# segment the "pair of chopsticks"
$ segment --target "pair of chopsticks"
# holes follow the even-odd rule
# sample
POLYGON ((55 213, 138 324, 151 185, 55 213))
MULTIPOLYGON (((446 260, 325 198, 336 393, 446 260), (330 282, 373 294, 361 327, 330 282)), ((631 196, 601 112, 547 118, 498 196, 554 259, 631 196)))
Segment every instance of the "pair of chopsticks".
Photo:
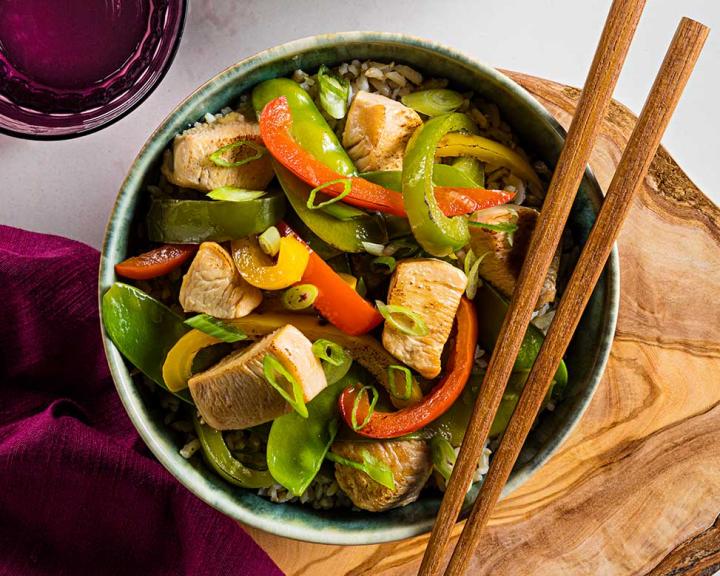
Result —
MULTIPOLYGON (((445 551, 483 448, 552 259, 555 252, 633 36, 646 0, 614 0, 563 149, 559 159, 517 284, 482 385, 419 571, 422 576, 441 574, 445 551)), ((684 17, 677 30, 616 171, 595 224, 585 245, 524 388, 445 573, 456 576, 464 573, 544 399, 553 377, 626 218, 633 198, 640 188, 678 101, 705 42, 709 29, 697 22, 684 17)))

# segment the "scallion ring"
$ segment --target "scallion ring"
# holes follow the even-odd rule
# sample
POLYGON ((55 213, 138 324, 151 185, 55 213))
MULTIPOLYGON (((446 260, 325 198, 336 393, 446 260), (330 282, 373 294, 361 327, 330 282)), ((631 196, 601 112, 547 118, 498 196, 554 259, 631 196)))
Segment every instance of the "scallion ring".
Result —
POLYGON ((312 189, 309 194, 306 204, 307 208, 313 210, 320 209, 340 201, 351 192, 351 184, 352 182, 350 178, 341 178, 326 182, 312 189), (314 204, 317 193, 330 186, 339 183, 343 183, 343 191, 336 196, 318 204, 314 204))
POLYGON ((237 202, 245 202, 257 199, 265 195, 266 191, 250 190, 229 186, 225 186, 214 189, 206 195, 213 200, 237 202))
POLYGON ((374 412, 379 396, 378 390, 373 385, 365 385, 367 386, 362 386, 355 397, 351 413, 351 424, 354 431, 359 431, 368 424, 374 412), (370 401, 369 402, 368 411, 362 423, 358 424, 357 419, 357 412, 364 392, 370 401))
POLYGON ((276 256, 279 253, 281 236, 278 230, 275 226, 271 226, 261 234, 258 237, 258 243, 263 252, 272 257, 276 256))
POLYGON ((396 267, 396 261, 394 257, 390 256, 380 256, 373 259, 370 265, 372 271, 376 273, 382 273, 387 275, 392 274, 396 267))
POLYGON ((327 384, 331 385, 337 382, 347 374, 353 362, 352 358, 347 354, 343 348, 334 342, 324 339, 317 339, 312 346, 312 351, 315 357, 319 359, 326 377, 327 384))
POLYGON ((492 231, 501 232, 510 234, 515 232, 518 228, 517 224, 512 222, 493 224, 481 222, 476 222, 471 220, 467 222, 471 226, 486 229, 492 231))
POLYGON ((410 370, 406 366, 400 365, 389 365, 387 370, 388 374, 389 390, 391 395, 396 398, 402 400, 410 400, 412 393, 412 375, 410 370), (399 373, 403 375, 404 380, 402 393, 398 393, 396 385, 396 373, 399 373))
POLYGON ((380 301, 376 301, 376 305, 380 313, 388 324, 400 331, 408 335, 422 337, 426 336, 429 332, 427 325, 422 316, 406 307, 405 306, 385 304, 380 301))
POLYGON ((319 70, 317 77, 319 88, 320 103, 323 109, 334 119, 341 119, 346 115, 350 90, 350 85, 349 81, 343 78, 332 75, 326 65, 322 65, 319 70))
POLYGON ((209 155, 209 160, 218 166, 225 167, 235 167, 242 166, 248 163, 256 160, 264 156, 267 152, 266 148, 256 142, 249 140, 241 140, 219 148, 209 155), (231 162, 221 157, 227 152, 244 146, 254 150, 254 154, 235 162, 231 162))
POLYGON ((430 89, 413 92, 403 96, 401 100, 403 104, 421 113, 432 117, 453 112, 462 106, 464 98, 461 94, 455 91, 447 89, 430 89))
POLYGON ((433 465, 447 483, 450 477, 457 458, 455 451, 449 441, 440 435, 434 435, 430 442, 433 465))
POLYGON ((222 320, 206 314, 200 314, 187 319, 184 323, 189 326, 225 342, 232 343, 244 340, 248 337, 243 331, 222 320))
POLYGON ((354 468, 361 471, 367 475, 373 480, 391 490, 395 490, 395 484, 393 475, 391 469, 386 465, 370 454, 368 450, 364 449, 361 453, 364 462, 358 462, 351 460, 332 452, 326 454, 327 459, 338 464, 354 468))
POLYGON ((305 309, 311 306, 315 301, 319 292, 317 287, 312 284, 301 284, 289 288, 283 293, 282 300, 282 304, 286 309, 296 311, 305 309))
POLYGON ((465 269, 467 278, 466 295, 470 300, 474 299, 481 282, 479 276, 479 267, 485 257, 489 255, 490 251, 483 253, 479 258, 475 259, 473 251, 469 251, 466 256, 465 265, 465 269), (467 262, 471 262, 470 266, 467 262))
POLYGON ((308 411, 305 403, 303 390, 299 384, 275 355, 268 353, 263 357, 263 373, 265 378, 271 385, 288 403, 301 417, 308 418, 308 411), (292 397, 280 381, 280 379, 284 379, 290 386, 292 391, 292 397))
POLYGON ((375 243, 363 241, 362 240, 361 244, 364 250, 368 253, 375 256, 382 256, 386 247, 382 244, 375 243))

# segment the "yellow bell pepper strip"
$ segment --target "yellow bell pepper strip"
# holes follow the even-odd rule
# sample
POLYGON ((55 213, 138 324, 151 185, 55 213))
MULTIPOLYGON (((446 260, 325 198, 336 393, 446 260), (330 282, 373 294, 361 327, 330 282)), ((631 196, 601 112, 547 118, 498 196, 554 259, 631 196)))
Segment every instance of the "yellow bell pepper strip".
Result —
POLYGON ((201 445, 204 458, 209 465, 225 480, 235 485, 250 489, 256 489, 269 487, 275 482, 268 470, 256 470, 247 467, 233 456, 226 444, 221 432, 199 421, 197 417, 193 416, 194 427, 201 445))
POLYGON ((432 390, 422 401, 394 412, 385 412, 371 409, 367 393, 363 396, 361 387, 357 386, 346 388, 339 398, 340 411, 346 424, 363 436, 380 439, 395 438, 414 432, 428 425, 450 409, 462 392, 471 373, 477 341, 478 322, 475 309, 471 301, 463 297, 456 316, 457 332, 454 345, 450 353, 444 375, 432 390), (361 428, 353 427, 353 422, 367 422, 361 428))
POLYGON ((199 330, 193 329, 182 336, 170 350, 167 355, 162 368, 163 380, 170 391, 175 392, 187 388, 189 379, 192 375, 192 364, 198 352, 204 348, 221 342, 221 340, 199 330))
POLYGON ((529 163, 519 154, 513 150, 499 143, 475 134, 459 133, 452 133, 443 137, 438 144, 435 158, 440 158, 466 156, 473 157, 488 164, 505 167, 517 176, 533 184, 539 189, 544 188, 537 174, 529 163))
POLYGON ((408 142, 403 160, 402 183, 402 192, 403 200, 413 234, 420 245, 429 253, 436 256, 444 256, 468 244, 470 237, 466 217, 457 217, 449 218, 443 214, 433 191, 433 179, 435 152, 439 141, 449 132, 474 129, 474 125, 465 114, 453 113, 432 118, 416 130, 408 142))
MULTIPOLYGON (((362 366, 389 392, 391 388, 388 372, 389 365, 397 365, 398 361, 387 352, 379 341, 369 335, 352 336, 331 325, 323 324, 321 320, 313 316, 294 314, 267 313, 251 315, 226 321, 227 323, 240 329, 250 338, 260 338, 287 324, 292 324, 310 340, 326 339, 338 344, 355 361, 362 366)), ((413 377, 409 400, 401 400, 390 396, 394 406, 399 408, 417 403, 422 400, 423 394, 417 382, 413 377)))
MULTIPOLYGON (((363 178, 351 175, 345 178, 320 160, 295 140, 293 126, 293 116, 286 97, 282 96, 271 101, 264 106, 259 118, 260 129, 263 141, 274 158, 297 177, 314 187, 323 186, 322 193, 334 197, 344 193, 349 181, 350 191, 342 200, 348 204, 361 208, 397 216, 407 216, 402 195, 363 178)), ((483 208, 481 203, 487 201, 487 190, 474 188, 436 187, 433 192, 433 199, 444 213, 452 216, 470 213, 483 208)), ((461 118, 458 129, 474 130, 475 126, 468 117, 462 114, 455 114, 453 118, 461 118)), ((429 186, 433 190, 431 180, 429 186)))
POLYGON ((280 245, 276 264, 271 264, 268 257, 261 249, 255 238, 246 238, 233 241, 231 245, 233 258, 240 273, 247 282, 255 287, 267 290, 279 290, 284 289, 300 281, 308 265, 310 253, 307 247, 300 241, 293 237, 283 237, 280 241, 280 245))

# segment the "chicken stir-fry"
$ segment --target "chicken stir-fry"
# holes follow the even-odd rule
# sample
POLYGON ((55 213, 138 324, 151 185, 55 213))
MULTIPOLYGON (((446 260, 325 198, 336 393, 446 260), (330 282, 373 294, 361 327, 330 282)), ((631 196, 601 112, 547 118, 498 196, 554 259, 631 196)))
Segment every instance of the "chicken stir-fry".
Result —
MULTIPOLYGON (((119 282, 104 296, 104 327, 119 349, 149 378, 183 399, 195 425, 189 439, 222 479, 275 499, 310 501, 309 493, 324 494, 315 507, 328 507, 342 497, 358 509, 380 512, 412 503, 427 490, 444 490, 485 364, 483 354, 492 348, 520 272, 539 213, 535 208, 511 203, 519 189, 541 197, 543 184, 524 152, 479 135, 501 130, 504 124, 484 115, 472 94, 424 85, 422 75, 405 65, 369 63, 322 70, 311 77, 304 73, 260 83, 235 111, 211 117, 178 135, 164 155, 161 182, 153 189, 146 221, 150 239, 172 238, 172 242, 118 265, 118 275, 142 281, 151 294, 119 282), (332 473, 333 487, 312 491, 313 483, 332 473)), ((494 434, 501 434, 543 337, 539 329, 530 327, 494 434)), ((550 310, 556 298, 558 253, 536 306, 550 310)), ((563 364, 554 381, 560 390, 568 375, 563 364)))

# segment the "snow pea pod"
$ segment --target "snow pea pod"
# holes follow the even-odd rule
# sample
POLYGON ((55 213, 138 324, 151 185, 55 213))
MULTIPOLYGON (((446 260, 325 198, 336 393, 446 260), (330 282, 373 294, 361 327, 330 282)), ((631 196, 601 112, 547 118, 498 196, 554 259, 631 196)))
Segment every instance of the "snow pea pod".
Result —
POLYGON ((278 418, 273 422, 268 439, 267 452, 268 468, 274 479, 296 496, 300 496, 307 488, 315 477, 337 433, 339 425, 339 413, 337 401, 342 391, 351 381, 351 372, 334 384, 329 386, 307 404, 308 418, 303 418, 293 411, 278 418))
POLYGON ((278 78, 262 82, 253 89, 252 96, 253 107, 259 116, 266 104, 275 99, 282 96, 286 98, 292 117, 292 125, 291 132, 294 140, 317 160, 342 176, 356 175, 356 168, 325 119, 317 108, 309 94, 297 83, 292 80, 284 78, 278 78))
POLYGON ((200 243, 206 241, 223 242, 259 233, 278 222, 285 213, 285 197, 278 190, 259 198, 241 202, 201 200, 183 200, 167 198, 153 198, 147 217, 148 234, 151 241, 167 243, 200 243))
MULTIPOLYGON (((108 336, 123 355, 144 374, 167 390, 162 373, 162 368, 168 352, 189 329, 183 322, 182 318, 164 305, 141 290, 126 284, 117 282, 102 296, 102 321, 108 336)), ((174 394, 188 403, 193 403, 186 389, 174 394)))
POLYGON ((310 210, 306 204, 310 187, 277 162, 273 161, 275 172, 289 202, 296 214, 313 233, 326 243, 346 253, 355 253, 364 252, 363 242, 385 244, 388 240, 384 221, 380 216, 367 214, 348 220, 340 220, 320 210, 310 210))
POLYGON ((251 489, 265 488, 273 484, 273 478, 267 470, 257 470, 247 467, 233 456, 227 446, 221 432, 199 421, 197 417, 193 415, 193 422, 197 436, 200 441, 205 460, 223 479, 235 485, 251 489))

